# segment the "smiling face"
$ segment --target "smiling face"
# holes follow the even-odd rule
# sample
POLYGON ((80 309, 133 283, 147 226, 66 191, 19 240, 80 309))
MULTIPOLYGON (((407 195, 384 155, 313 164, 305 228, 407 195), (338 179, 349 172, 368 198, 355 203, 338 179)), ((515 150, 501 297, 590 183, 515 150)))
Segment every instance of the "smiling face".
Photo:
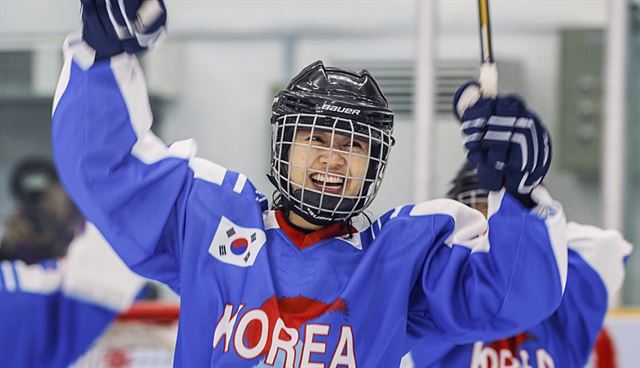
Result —
POLYGON ((352 136, 333 133, 329 130, 316 129, 312 131, 298 131, 295 136, 293 145, 290 154, 290 169, 291 181, 295 189, 308 189, 322 193, 350 197, 360 195, 367 171, 369 159, 369 146, 367 142, 352 138, 352 136))
POLYGON ((283 209, 289 216, 290 222, 299 227, 310 229, 326 226, 342 221, 346 221, 362 213, 371 203, 376 195, 383 177, 390 149, 394 142, 391 129, 385 129, 366 123, 334 116, 315 114, 286 114, 279 117, 272 117, 272 153, 269 179, 279 192, 274 207, 283 209), (296 218, 305 220, 296 222, 296 218))

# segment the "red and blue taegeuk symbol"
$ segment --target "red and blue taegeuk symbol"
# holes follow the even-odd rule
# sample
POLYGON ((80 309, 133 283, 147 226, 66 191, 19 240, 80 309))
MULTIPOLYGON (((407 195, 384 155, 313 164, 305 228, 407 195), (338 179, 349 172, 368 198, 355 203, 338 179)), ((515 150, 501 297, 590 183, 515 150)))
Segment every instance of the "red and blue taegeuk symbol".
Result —
POLYGON ((233 240, 230 248, 233 254, 238 255, 240 255, 246 252, 249 243, 247 239, 243 238, 238 238, 234 240, 233 240))

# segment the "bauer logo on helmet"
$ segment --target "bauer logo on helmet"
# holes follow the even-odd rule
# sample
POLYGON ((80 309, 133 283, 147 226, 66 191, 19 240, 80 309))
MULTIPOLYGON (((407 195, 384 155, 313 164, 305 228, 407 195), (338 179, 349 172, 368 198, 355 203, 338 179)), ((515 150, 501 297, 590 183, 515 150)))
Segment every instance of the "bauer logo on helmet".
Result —
POLYGON ((345 114, 358 115, 360 114, 360 110, 351 108, 343 107, 335 105, 332 105, 325 102, 321 107, 321 110, 325 110, 335 112, 341 113, 345 114))

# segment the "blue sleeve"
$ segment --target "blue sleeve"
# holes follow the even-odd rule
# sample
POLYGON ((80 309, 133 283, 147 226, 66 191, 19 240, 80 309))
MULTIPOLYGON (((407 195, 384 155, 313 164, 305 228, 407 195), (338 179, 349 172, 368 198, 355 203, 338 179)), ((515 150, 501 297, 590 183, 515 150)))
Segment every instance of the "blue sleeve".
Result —
MULTIPOLYGON (((608 298, 620 288, 624 275, 624 261, 631 251, 631 245, 626 242, 618 232, 610 230, 604 230, 571 222, 567 224, 568 268, 566 288, 560 305, 552 315, 526 332, 535 337, 533 346, 529 348, 530 357, 534 357, 535 349, 548 349, 556 354, 553 358, 565 365, 580 367, 585 366, 591 354, 594 343, 602 327, 608 306, 608 298)), ((475 349, 471 344, 454 346, 448 342, 430 336, 418 342, 411 352, 415 367, 450 366, 468 365, 473 362, 472 355, 475 349)))
POLYGON ((20 261, 0 261, 0 358, 2 367, 66 367, 84 353, 113 320, 117 314, 130 306, 143 285, 144 280, 130 271, 117 256, 94 226, 88 223, 82 233, 75 237, 69 246, 67 255, 64 259, 47 261, 38 264, 28 265, 20 261))
POLYGON ((602 327, 608 308, 608 299, 620 289, 624 276, 624 263, 632 248, 617 231, 600 229, 592 226, 583 225, 571 222, 567 227, 567 238, 569 249, 569 266, 567 282, 567 287, 560 306, 548 321, 550 327, 560 335, 566 346, 563 350, 570 355, 576 366, 585 366, 588 360, 597 337, 602 327))
POLYGON ((0 290, 0 352, 3 367, 67 367, 87 351, 94 342, 110 324, 118 313, 114 310, 71 298, 60 292, 45 294, 28 293, 18 291, 9 293, 0 290))
POLYGON ((567 254, 565 236, 566 223, 560 206, 548 197, 536 210, 545 214, 532 213, 506 192, 491 192, 489 199, 489 214, 488 221, 478 212, 456 202, 450 201, 435 204, 417 205, 411 212, 424 215, 431 214, 433 232, 432 247, 428 254, 411 295, 408 332, 409 338, 407 349, 412 342, 429 336, 445 337, 450 344, 461 344, 481 340, 489 340, 510 335, 534 325, 551 315, 560 303, 566 279, 567 265, 567 254))
MULTIPOLYGON (((607 311, 607 289, 596 271, 589 266, 575 251, 569 249, 569 264, 566 289, 561 303, 557 310, 548 318, 527 332, 535 336, 534 345, 536 349, 548 349, 561 356, 554 356, 556 364, 561 362, 577 367, 584 367, 589 359, 595 339, 600 331, 607 311)), ((441 339, 430 337, 418 342, 411 351, 411 356, 414 362, 414 367, 457 366, 463 364, 473 366, 473 355, 475 350, 472 344, 455 346, 441 339)), ((535 359, 535 350, 529 348, 530 356, 535 359)), ((489 342, 484 342, 483 346, 489 345, 489 342)))
MULTIPOLYGON (((81 39, 70 37, 65 44, 65 62, 56 94, 52 121, 54 156, 61 179, 69 194, 87 217, 97 226, 127 265, 141 275, 162 281, 179 293, 179 270, 188 219, 198 216, 198 209, 187 215, 187 205, 193 198, 206 196, 206 203, 219 203, 225 195, 244 192, 247 196, 255 197, 255 191, 243 175, 231 172, 211 162, 195 157, 195 143, 191 140, 177 142, 168 147, 150 131, 152 120, 144 77, 136 57, 125 53, 94 64, 87 46, 81 39), (206 188, 194 194, 199 185, 206 188)), ((211 207, 201 206, 200 216, 210 216, 211 207)))

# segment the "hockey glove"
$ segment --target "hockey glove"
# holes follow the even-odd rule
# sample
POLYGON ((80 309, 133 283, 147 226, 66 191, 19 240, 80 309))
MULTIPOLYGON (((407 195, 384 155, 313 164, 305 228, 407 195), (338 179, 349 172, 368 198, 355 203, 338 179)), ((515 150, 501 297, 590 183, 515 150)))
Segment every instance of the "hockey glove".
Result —
POLYGON ((492 190, 500 190, 503 186, 510 192, 521 197, 526 196, 541 182, 549 169, 551 161, 551 142, 547 130, 536 115, 527 109, 523 101, 518 97, 510 95, 493 98, 481 98, 476 84, 470 83, 462 86, 454 97, 454 111, 462 123, 461 127, 464 138, 464 146, 468 150, 467 157, 470 162, 478 166, 478 180, 483 187, 492 190))
POLYGON ((96 51, 95 60, 106 59, 123 52, 136 53, 149 49, 161 40, 166 34, 166 8, 162 0, 81 0, 82 5, 83 39, 96 51))

